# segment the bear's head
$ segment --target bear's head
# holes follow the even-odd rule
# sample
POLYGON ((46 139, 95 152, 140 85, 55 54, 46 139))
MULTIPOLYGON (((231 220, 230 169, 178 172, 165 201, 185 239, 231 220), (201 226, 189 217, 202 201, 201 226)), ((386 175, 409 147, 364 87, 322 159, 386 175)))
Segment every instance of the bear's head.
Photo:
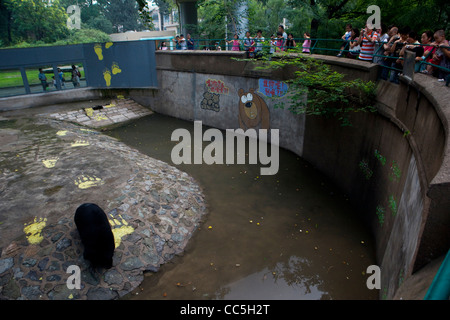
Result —
POLYGON ((243 89, 239 89, 238 93, 240 100, 240 109, 244 111, 245 115, 250 119, 255 119, 260 111, 260 106, 257 104, 259 103, 258 96, 254 93, 254 89, 250 89, 246 94, 243 89))
POLYGON ((240 127, 245 130, 248 128, 255 128, 259 127, 262 129, 269 129, 270 123, 270 119, 269 110, 266 103, 262 97, 255 93, 255 89, 250 89, 246 92, 242 89, 238 89, 239 103, 239 119, 240 127))

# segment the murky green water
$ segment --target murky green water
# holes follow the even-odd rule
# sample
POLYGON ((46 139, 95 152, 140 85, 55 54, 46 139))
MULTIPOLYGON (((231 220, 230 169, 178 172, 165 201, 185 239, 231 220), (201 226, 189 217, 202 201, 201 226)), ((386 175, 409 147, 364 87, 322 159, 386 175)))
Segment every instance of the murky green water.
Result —
MULTIPOLYGON (((183 255, 166 264, 156 273, 147 273, 144 281, 140 287, 126 297, 130 299, 378 299, 378 292, 366 288, 366 268, 375 262, 374 247, 370 234, 364 227, 346 197, 322 175, 310 165, 291 152, 280 149, 280 168, 275 176, 260 176, 260 165, 182 165, 176 166, 193 176, 203 186, 209 211, 202 227, 195 233, 183 255)), ((148 155, 173 165, 170 157, 172 149, 177 143, 170 141, 173 130, 180 128, 188 129, 193 134, 194 123, 154 114, 124 126, 110 130, 106 133, 148 155)))

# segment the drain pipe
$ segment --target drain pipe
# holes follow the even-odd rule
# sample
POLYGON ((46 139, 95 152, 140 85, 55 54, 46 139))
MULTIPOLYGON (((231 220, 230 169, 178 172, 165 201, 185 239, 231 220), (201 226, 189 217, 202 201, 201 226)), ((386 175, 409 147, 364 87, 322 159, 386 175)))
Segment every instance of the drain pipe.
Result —
POLYGON ((446 256, 434 278, 432 283, 427 292, 423 300, 450 300, 450 249, 446 256))

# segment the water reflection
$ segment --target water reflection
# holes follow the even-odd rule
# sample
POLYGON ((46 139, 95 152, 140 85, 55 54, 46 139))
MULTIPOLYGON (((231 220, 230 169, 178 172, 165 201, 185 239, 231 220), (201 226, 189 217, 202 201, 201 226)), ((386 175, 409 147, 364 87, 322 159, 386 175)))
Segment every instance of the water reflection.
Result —
POLYGON ((265 268, 261 271, 249 275, 245 277, 220 288, 215 294, 215 299, 236 300, 262 300, 266 299, 275 300, 312 300, 329 299, 330 297, 328 293, 322 289, 323 283, 318 274, 309 272, 313 264, 305 258, 296 256, 291 256, 287 262, 279 262, 272 268, 265 268))

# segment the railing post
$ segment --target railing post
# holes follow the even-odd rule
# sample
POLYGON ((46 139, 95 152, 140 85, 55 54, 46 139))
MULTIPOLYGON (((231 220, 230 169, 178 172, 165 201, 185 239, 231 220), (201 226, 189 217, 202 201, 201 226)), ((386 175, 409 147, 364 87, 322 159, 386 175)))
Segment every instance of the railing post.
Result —
POLYGON ((20 67, 21 77, 22 75, 23 85, 24 85, 26 94, 30 94, 31 92, 29 84, 25 70, 25 68, 24 67, 20 67))

